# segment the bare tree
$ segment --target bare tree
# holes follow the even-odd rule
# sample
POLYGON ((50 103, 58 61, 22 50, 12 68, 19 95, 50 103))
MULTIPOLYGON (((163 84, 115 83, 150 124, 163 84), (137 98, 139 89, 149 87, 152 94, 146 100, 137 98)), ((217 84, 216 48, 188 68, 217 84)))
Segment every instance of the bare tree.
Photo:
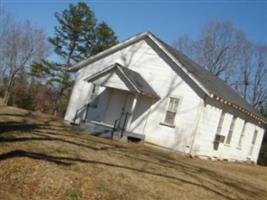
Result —
POLYGON ((8 33, 10 30, 12 21, 12 17, 2 9, 0 7, 0 65, 1 85, 3 80, 2 80, 4 73, 5 75, 6 67, 5 69, 3 63, 4 57, 4 53, 3 53, 5 45, 5 42, 7 38, 8 33))
POLYGON ((247 39, 244 33, 235 28, 230 22, 211 21, 204 25, 197 40, 190 40, 188 35, 180 36, 174 43, 174 47, 190 57, 209 71, 211 72, 225 81, 237 91, 249 102, 256 108, 263 108, 267 101, 267 74, 266 70, 267 64, 267 49, 266 45, 258 45, 254 44, 247 39))
POLYGON ((237 52, 237 57, 238 63, 236 63, 236 68, 235 72, 236 76, 232 76, 235 78, 234 88, 244 97, 244 99, 248 100, 248 93, 249 87, 251 83, 251 75, 253 68, 252 69, 253 62, 252 64, 253 52, 253 44, 248 41, 245 37, 240 37, 238 40, 239 44, 239 48, 237 52))
POLYGON ((176 48, 195 60, 201 65, 211 72, 217 76, 222 78, 229 83, 231 77, 230 76, 234 66, 236 65, 237 57, 236 53, 238 48, 238 44, 237 39, 241 33, 235 29, 231 23, 229 22, 210 21, 202 27, 199 39, 194 41, 189 40, 188 36, 184 36, 180 38, 178 38, 174 44, 176 44, 175 47, 176 48))
POLYGON ((42 58, 47 55, 48 46, 46 41, 46 37, 42 29, 33 26, 28 22, 23 23, 19 23, 14 21, 8 21, 9 28, 5 32, 4 40, 0 39, 2 44, 1 47, 0 57, 2 57, 1 62, 2 75, 6 78, 7 82, 5 86, 3 105, 7 105, 17 74, 23 71, 27 72, 31 63, 35 60, 38 60, 42 58))
POLYGON ((260 109, 263 109, 264 105, 267 101, 267 50, 267 46, 261 45, 256 45, 254 49, 254 54, 253 59, 254 63, 252 73, 250 73, 251 77, 251 92, 249 95, 249 99, 252 104, 260 109))
POLYGON ((191 58, 195 59, 196 57, 195 53, 197 52, 196 49, 196 43, 189 38, 188 34, 185 34, 181 36, 174 41, 173 46, 174 48, 179 50, 180 51, 184 54, 191 58))

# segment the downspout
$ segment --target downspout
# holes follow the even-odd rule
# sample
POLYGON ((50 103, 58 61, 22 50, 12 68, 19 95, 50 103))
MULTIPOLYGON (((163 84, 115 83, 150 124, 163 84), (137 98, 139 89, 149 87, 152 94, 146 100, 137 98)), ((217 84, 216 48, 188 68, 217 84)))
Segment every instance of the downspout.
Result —
POLYGON ((204 107, 204 104, 206 97, 205 95, 204 100, 202 98, 200 103, 199 105, 197 117, 195 125, 193 131, 193 136, 190 148, 189 154, 192 158, 193 154, 192 156, 192 151, 195 141, 195 140, 197 133, 198 128, 200 120, 201 119, 204 107))

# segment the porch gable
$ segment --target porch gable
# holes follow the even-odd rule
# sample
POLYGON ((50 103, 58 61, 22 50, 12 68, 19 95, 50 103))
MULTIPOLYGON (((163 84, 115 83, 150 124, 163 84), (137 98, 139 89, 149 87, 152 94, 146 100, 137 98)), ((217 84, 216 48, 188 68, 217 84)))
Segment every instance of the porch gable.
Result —
POLYGON ((94 83, 105 87, 114 88, 116 89, 128 91, 136 94, 140 94, 154 98, 159 98, 158 94, 157 94, 147 81, 137 72, 130 69, 124 67, 117 63, 105 68, 102 70, 86 78, 85 77, 85 81, 94 83))

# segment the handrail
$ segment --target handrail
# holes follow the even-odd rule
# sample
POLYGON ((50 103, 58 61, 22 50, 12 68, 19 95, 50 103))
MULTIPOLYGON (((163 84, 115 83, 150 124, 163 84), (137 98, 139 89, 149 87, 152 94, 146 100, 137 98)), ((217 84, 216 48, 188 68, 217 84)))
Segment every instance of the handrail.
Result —
POLYGON ((117 126, 119 119, 116 119, 114 123, 113 128, 114 131, 117 130, 117 126))
POLYGON ((86 120, 88 116, 89 111, 90 103, 86 104, 85 103, 86 108, 85 113, 86 111, 84 119, 83 118, 83 122, 86 122, 86 120))
POLYGON ((88 114, 88 108, 90 107, 90 103, 86 104, 85 104, 80 108, 76 110, 74 118, 72 120, 75 124, 76 119, 77 119, 79 114, 81 114, 85 109, 85 113, 86 111, 84 118, 82 115, 80 122, 81 124, 81 122, 85 122, 87 118, 88 114))
POLYGON ((126 112, 126 114, 124 120, 123 126, 121 130, 121 138, 123 136, 125 129, 125 128, 127 124, 128 118, 131 114, 131 112, 126 112))
POLYGON ((119 119, 116 119, 114 122, 113 128, 112 131, 112 139, 114 135, 114 133, 117 129, 117 126, 119 119))
POLYGON ((123 111, 125 110, 123 109, 119 118, 114 121, 114 123, 112 131, 112 138, 114 133, 114 132, 118 130, 121 130, 121 134, 120 137, 122 137, 123 131, 122 129, 123 129, 125 125, 125 120, 122 128, 120 126, 121 122, 122 119, 125 114, 125 118, 127 119, 127 115, 129 115, 123 111))

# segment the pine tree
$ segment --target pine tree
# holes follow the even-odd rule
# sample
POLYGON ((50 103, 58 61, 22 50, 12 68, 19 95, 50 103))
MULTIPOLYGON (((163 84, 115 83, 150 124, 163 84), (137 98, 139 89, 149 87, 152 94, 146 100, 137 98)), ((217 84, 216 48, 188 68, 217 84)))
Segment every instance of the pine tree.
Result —
POLYGON ((65 94, 68 99, 68 94, 66 94, 66 90, 71 87, 73 82, 67 70, 68 67, 78 62, 104 50, 114 45, 118 42, 114 32, 104 21, 98 24, 94 14, 86 3, 80 2, 75 5, 70 3, 69 8, 55 14, 58 24, 55 28, 55 35, 49 38, 49 42, 53 45, 54 52, 58 57, 58 61, 47 61, 43 60, 37 63, 37 62, 32 65, 31 74, 36 77, 45 79, 50 84, 57 88, 58 92, 58 96, 55 108, 54 114, 63 113, 65 109, 59 110, 62 107, 61 102, 62 102, 65 94))
POLYGON ((83 2, 80 2, 76 5, 70 4, 69 8, 60 13, 56 13, 55 15, 58 22, 59 23, 57 27, 55 27, 55 36, 48 39, 53 46, 55 53, 63 59, 63 63, 67 66, 71 64, 75 63, 85 58, 90 55, 91 47, 93 43, 95 36, 95 32, 96 20, 94 14, 90 9, 87 4, 83 2))
POLYGON ((92 53, 93 55, 98 53, 113 46, 118 42, 114 32, 107 24, 107 23, 103 21, 104 22, 99 23, 96 28, 95 31, 95 37, 96 35, 94 46, 93 44, 92 53))

